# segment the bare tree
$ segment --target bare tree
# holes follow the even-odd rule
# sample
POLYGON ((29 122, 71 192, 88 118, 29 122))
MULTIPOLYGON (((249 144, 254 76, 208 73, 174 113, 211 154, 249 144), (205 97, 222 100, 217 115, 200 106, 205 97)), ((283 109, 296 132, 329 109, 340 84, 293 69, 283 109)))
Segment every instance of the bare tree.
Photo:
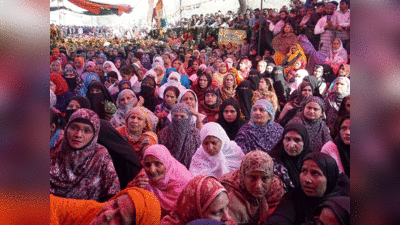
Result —
POLYGON ((246 0, 238 0, 240 5, 238 12, 239 13, 245 13, 246 9, 246 0))

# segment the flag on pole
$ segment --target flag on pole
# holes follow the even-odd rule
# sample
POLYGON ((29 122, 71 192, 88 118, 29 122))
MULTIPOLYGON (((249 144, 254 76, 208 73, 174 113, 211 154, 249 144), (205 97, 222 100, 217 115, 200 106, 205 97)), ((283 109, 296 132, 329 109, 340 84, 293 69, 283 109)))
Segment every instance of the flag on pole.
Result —
POLYGON ((153 17, 156 21, 158 30, 159 29, 161 29, 161 20, 163 17, 163 5, 162 0, 158 0, 158 1, 155 8, 154 8, 153 13, 153 17))

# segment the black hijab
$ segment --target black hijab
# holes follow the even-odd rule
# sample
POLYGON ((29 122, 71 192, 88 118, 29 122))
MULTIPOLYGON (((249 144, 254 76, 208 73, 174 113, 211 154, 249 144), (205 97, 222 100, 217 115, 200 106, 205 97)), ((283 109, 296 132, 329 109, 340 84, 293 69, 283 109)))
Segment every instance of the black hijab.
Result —
POLYGON ((336 76, 331 66, 326 64, 324 64, 320 66, 324 67, 323 68, 323 73, 322 78, 328 83, 332 83, 336 78, 336 76))
MULTIPOLYGON (((273 71, 269 72, 268 73, 267 68, 264 72, 263 74, 262 72, 262 76, 265 77, 273 79, 273 71)), ((276 65, 274 63, 268 62, 266 66, 266 67, 270 66, 274 68, 272 69, 274 69, 276 65)))
POLYGON ((86 95, 89 101, 90 101, 91 109, 95 112, 97 113, 101 120, 106 118, 105 105, 105 100, 107 100, 115 104, 115 102, 108 90, 101 82, 97 81, 93 81, 88 85, 88 90, 86 95), (95 88, 98 89, 102 92, 98 93, 91 93, 91 90, 95 88))
POLYGON ((316 216, 319 215, 324 208, 329 208, 335 215, 338 221, 341 225, 350 225, 350 197, 344 196, 338 196, 330 199, 321 204, 317 211, 316 216))
POLYGON ((240 83, 237 87, 236 93, 237 93, 239 101, 241 113, 244 115, 246 121, 249 121, 251 116, 250 114, 252 106, 253 88, 253 86, 251 82, 247 80, 244 80, 240 82, 240 83))
POLYGON ((255 70, 256 69, 251 69, 248 76, 247 80, 248 80, 252 83, 253 87, 253 90, 258 90, 259 86, 260 79, 262 78, 262 77, 259 71, 255 70))
POLYGON ((271 151, 270 156, 274 158, 276 161, 286 167, 288 171, 290 179, 295 187, 301 187, 299 175, 300 177, 301 167, 303 162, 303 158, 309 153, 309 139, 307 131, 304 125, 297 123, 291 123, 286 126, 283 132, 281 140, 277 143, 271 151), (296 156, 289 156, 286 152, 284 148, 283 142, 285 135, 290 131, 296 131, 302 138, 304 143, 302 152, 296 156))
POLYGON ((273 74, 272 78, 274 82, 273 85, 275 92, 278 98, 279 102, 286 103, 286 93, 288 86, 288 85, 284 77, 284 70, 282 66, 275 66, 272 73, 273 74))
MULTIPOLYGON (((350 145, 347 145, 345 144, 340 136, 340 132, 338 132, 338 133, 334 141, 334 142, 336 145, 337 146, 341 161, 345 173, 350 179, 350 145)), ((338 129, 336 130, 340 131, 340 127, 346 119, 350 119, 350 115, 348 115, 343 117, 338 125, 339 125, 338 129)))
POLYGON ((143 80, 141 84, 141 90, 139 94, 139 95, 143 97, 145 101, 144 102, 143 106, 153 112, 155 111, 155 107, 160 103, 158 99, 155 95, 154 93, 156 88, 156 83, 154 78, 150 76, 146 76, 143 80))
POLYGON ((240 106, 239 104, 234 98, 230 97, 222 102, 219 112, 219 117, 217 121, 217 123, 221 125, 226 132, 230 140, 234 140, 241 126, 246 123, 240 116, 240 106), (233 106, 237 113, 237 116, 235 121, 231 122, 227 122, 224 117, 223 112, 228 105, 229 107, 229 105, 233 106))
POLYGON ((120 182, 121 190, 125 189, 128 183, 133 180, 142 168, 135 150, 120 134, 110 123, 105 120, 100 120, 100 129, 97 142, 107 148, 108 151, 111 157, 116 171, 120 182))
MULTIPOLYGON (((78 102, 81 108, 91 109, 90 101, 85 97, 81 96, 75 96, 69 101, 67 107, 71 101, 74 100, 78 102)), ((70 116, 78 109, 68 109, 67 108, 65 117, 64 117, 66 121, 69 121, 70 116)))

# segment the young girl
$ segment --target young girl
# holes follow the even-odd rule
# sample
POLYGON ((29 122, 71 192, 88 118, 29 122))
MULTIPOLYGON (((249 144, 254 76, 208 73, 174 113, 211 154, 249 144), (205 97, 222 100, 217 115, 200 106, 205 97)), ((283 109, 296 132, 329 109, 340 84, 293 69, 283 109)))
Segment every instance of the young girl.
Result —
POLYGON ((165 90, 164 92, 163 99, 164 100, 162 104, 157 105, 155 109, 155 115, 159 118, 160 122, 159 125, 159 130, 160 130, 165 127, 168 119, 167 117, 170 112, 172 108, 177 102, 180 92, 178 88, 174 86, 168 86, 165 90))

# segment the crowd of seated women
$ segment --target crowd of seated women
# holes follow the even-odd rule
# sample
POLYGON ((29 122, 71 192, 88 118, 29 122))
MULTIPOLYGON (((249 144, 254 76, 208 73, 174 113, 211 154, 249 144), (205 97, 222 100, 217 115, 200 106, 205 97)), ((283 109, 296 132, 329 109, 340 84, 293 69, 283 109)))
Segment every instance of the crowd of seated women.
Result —
MULTIPOLYGON (((79 57, 61 46, 52 50, 50 72, 50 180, 51 224, 263 224, 350 224, 350 65, 333 58, 315 66, 310 74, 305 67, 311 56, 304 53, 301 43, 292 44, 289 51, 280 64, 249 55, 239 60, 222 48, 193 50, 183 46, 176 50, 173 45, 158 46, 144 43, 132 50, 123 51, 115 44, 116 53, 108 47, 94 48, 90 46, 79 47, 79 57), (90 57, 84 52, 95 54, 90 57)), ((337 53, 342 48, 340 39, 333 39, 332 48, 337 53)), ((288 27, 284 32, 291 32, 288 27)))

